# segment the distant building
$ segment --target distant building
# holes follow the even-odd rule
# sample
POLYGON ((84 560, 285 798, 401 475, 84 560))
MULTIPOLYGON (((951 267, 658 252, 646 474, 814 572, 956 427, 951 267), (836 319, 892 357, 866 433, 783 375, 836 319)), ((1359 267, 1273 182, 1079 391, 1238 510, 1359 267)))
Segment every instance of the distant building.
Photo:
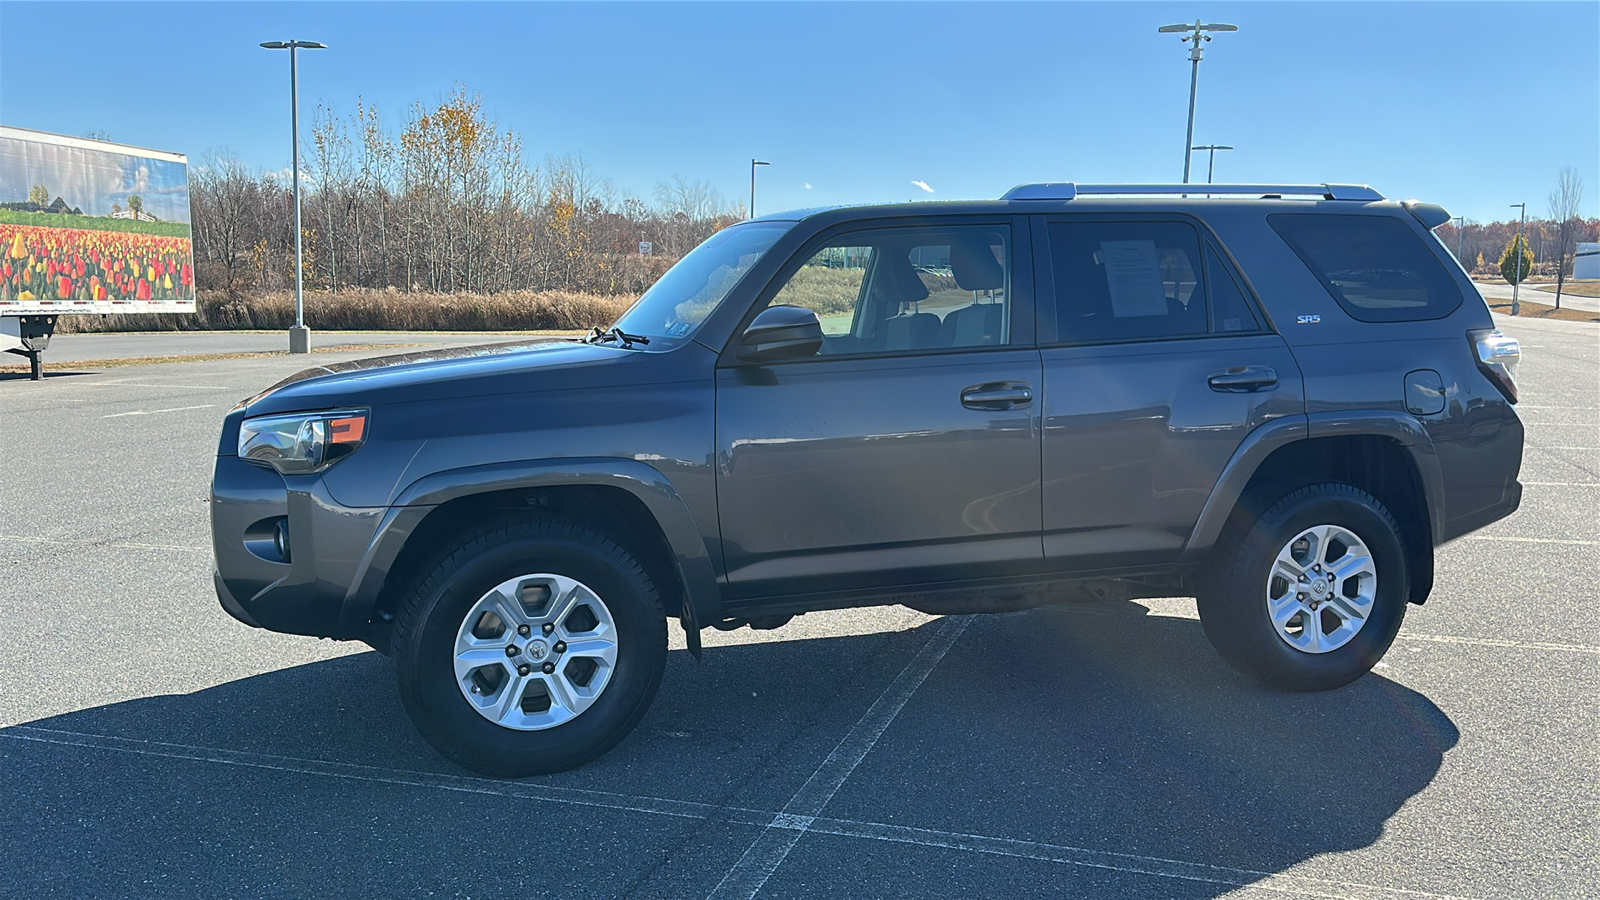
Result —
POLYGON ((1578 243, 1577 245, 1572 278, 1577 279, 1600 279, 1600 243, 1578 243))
POLYGON ((136 211, 129 209, 123 210, 114 210, 111 214, 112 218, 154 222, 158 219, 151 214, 141 211, 136 211))

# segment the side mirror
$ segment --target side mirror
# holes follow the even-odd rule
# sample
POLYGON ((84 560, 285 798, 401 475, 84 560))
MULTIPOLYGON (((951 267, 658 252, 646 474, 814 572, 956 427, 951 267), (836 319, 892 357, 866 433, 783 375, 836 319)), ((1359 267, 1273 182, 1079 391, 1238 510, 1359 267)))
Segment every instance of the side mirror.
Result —
POLYGON ((765 362, 814 356, 820 351, 823 343, 823 334, 820 322, 815 312, 801 307, 786 305, 774 305, 761 312, 751 323, 739 339, 738 360, 750 362, 765 362))

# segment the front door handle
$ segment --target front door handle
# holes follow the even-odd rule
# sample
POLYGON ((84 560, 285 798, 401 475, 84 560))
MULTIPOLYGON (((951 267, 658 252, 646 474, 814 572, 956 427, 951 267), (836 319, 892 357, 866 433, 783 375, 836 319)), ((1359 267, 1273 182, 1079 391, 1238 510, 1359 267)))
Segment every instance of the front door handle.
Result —
POLYGON ((1269 389, 1277 386, 1278 376, 1273 368, 1262 366, 1236 366, 1212 373, 1208 379, 1209 386, 1214 390, 1221 392, 1251 392, 1269 389))
POLYGON ((1024 382, 1016 381, 986 383, 967 387, 961 393, 961 402, 966 408, 985 410, 1005 410, 1029 405, 1034 397, 1031 386, 1024 382))

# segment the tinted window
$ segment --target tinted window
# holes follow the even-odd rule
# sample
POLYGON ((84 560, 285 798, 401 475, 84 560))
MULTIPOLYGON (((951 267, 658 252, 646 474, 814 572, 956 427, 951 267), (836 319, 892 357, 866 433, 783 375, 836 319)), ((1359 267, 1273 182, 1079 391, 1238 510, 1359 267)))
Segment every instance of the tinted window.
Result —
POLYGON ((821 321, 824 335, 823 355, 881 353, 1006 345, 1010 337, 1008 229, 994 227, 960 226, 873 230, 842 235, 810 253, 800 267, 792 273, 771 300, 771 305, 792 305, 814 310, 821 321))
POLYGON ((1125 222, 1117 223, 1054 223, 1049 226, 1059 339, 1068 343, 1148 339, 1202 335, 1210 330, 1204 291, 1200 289, 1201 255, 1198 235, 1192 227, 1181 223, 1125 222))
POLYGON ((1269 222, 1351 316, 1369 322, 1409 321, 1440 318, 1455 310, 1463 300, 1460 289, 1418 234, 1399 219, 1377 216, 1277 214, 1269 217, 1269 222))

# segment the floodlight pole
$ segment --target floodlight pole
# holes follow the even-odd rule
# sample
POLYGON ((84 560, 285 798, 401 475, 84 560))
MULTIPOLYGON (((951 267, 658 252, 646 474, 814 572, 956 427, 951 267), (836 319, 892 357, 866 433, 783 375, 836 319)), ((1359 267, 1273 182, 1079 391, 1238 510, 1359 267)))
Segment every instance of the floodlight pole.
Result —
POLYGON ((298 144, 297 62, 296 52, 298 48, 314 49, 325 49, 326 45, 311 41, 288 40, 284 41, 263 42, 260 46, 269 49, 289 49, 291 89, 292 178, 294 243, 295 321, 289 333, 289 353, 309 353, 309 329, 305 327, 303 311, 301 198, 299 183, 298 144))
POLYGON ((1522 209, 1517 235, 1518 239, 1513 244, 1513 249, 1516 254, 1517 262, 1516 270, 1517 274, 1517 280, 1513 285, 1512 316, 1520 315, 1519 294, 1519 289, 1522 278, 1522 264, 1525 248, 1525 241, 1522 237, 1525 224, 1526 212, 1526 202, 1517 204, 1511 204, 1510 207, 1522 209))
POLYGON ((1191 150, 1204 150, 1209 151, 1208 172, 1207 184, 1211 184, 1213 180, 1214 168, 1215 152, 1219 150, 1228 151, 1235 149, 1234 147, 1223 145, 1202 145, 1192 147, 1191 150))
POLYGON ((1458 237, 1458 247, 1456 257, 1459 264, 1466 266, 1462 262, 1464 222, 1464 216, 1458 216, 1453 219, 1457 223, 1458 237))
POLYGON ((754 218, 755 212, 756 180, 756 168, 759 166, 767 166, 771 163, 752 158, 751 163, 750 196, 750 200, 747 218, 754 218))
POLYGON ((1161 33, 1186 33, 1182 40, 1193 44, 1189 54, 1192 65, 1187 127, 1185 143, 1186 149, 1182 183, 1189 184, 1197 90, 1198 64, 1202 59, 1203 43, 1213 40, 1205 31, 1238 31, 1237 26, 1225 24, 1205 24, 1198 18, 1193 25, 1175 25, 1163 26, 1157 30, 1161 33))

